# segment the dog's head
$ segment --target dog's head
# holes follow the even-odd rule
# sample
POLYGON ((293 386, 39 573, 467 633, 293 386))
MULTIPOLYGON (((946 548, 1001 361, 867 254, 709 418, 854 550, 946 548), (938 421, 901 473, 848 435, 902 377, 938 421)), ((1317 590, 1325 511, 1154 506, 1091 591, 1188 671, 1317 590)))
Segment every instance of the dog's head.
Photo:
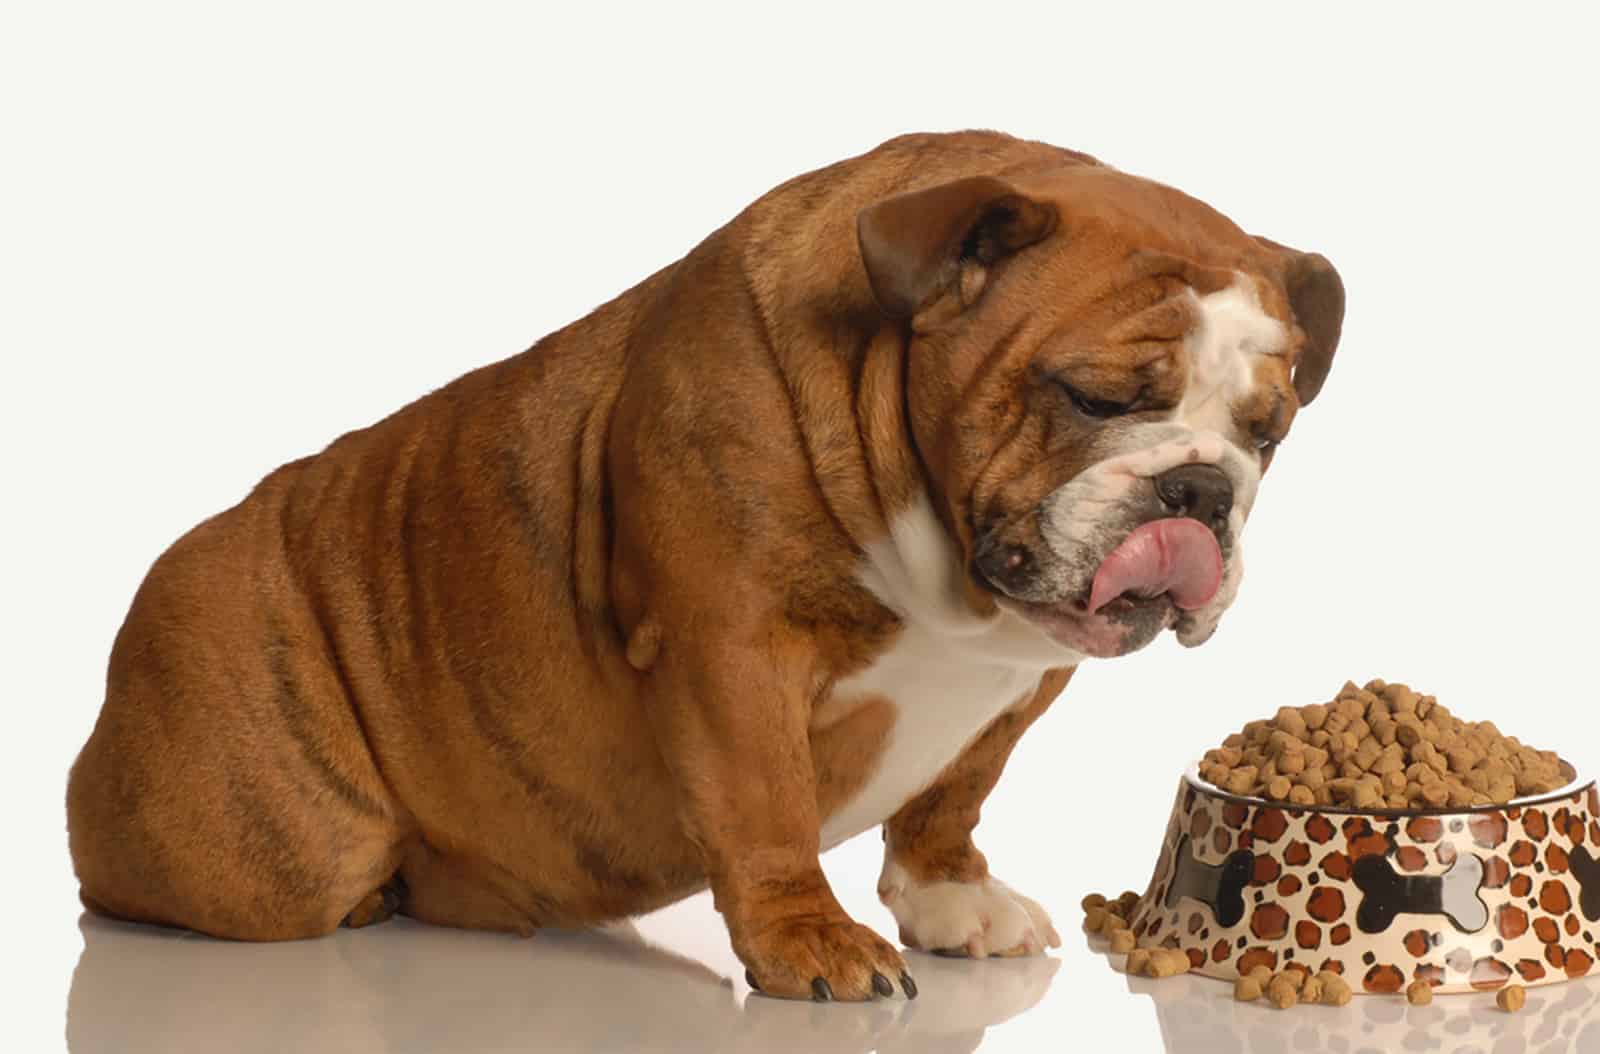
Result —
POLYGON ((933 502, 969 565, 968 601, 981 612, 1003 606, 1029 618, 1060 643, 1086 655, 1113 656, 1139 649, 1169 626, 1191 647, 1210 637, 1242 577, 1240 538, 1261 478, 1299 409, 1313 400, 1329 372, 1342 323, 1344 294, 1338 274, 1325 259, 1247 235, 1215 210, 1170 188, 1099 166, 1072 166, 1027 178, 966 178, 894 197, 865 209, 858 218, 858 242, 874 294, 884 311, 904 319, 911 336, 905 395, 910 429, 927 474, 933 502))

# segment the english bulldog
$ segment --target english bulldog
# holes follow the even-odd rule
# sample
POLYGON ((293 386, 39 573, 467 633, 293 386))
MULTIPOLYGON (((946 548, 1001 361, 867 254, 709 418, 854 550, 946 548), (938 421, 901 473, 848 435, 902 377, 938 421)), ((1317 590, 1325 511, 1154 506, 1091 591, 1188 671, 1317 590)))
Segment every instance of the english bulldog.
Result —
POLYGON ((1170 628, 1186 646, 1210 637, 1240 584, 1240 537, 1272 454, 1327 377, 1344 315, 1341 280, 1326 259, 1249 235, 1199 200, 1073 152, 992 132, 910 135, 778 186, 677 261, 575 323, 269 475, 238 505, 198 525, 156 560, 112 647, 104 707, 68 781, 69 842, 85 906, 98 913, 250 941, 308 938, 402 913, 431 923, 529 934, 643 914, 708 886, 752 985, 770 996, 855 1000, 917 993, 901 950, 843 912, 818 864, 821 851, 880 826, 886 851, 878 889, 906 946, 972 956, 1037 954, 1060 940, 1041 905, 993 878, 971 832, 1012 748, 1085 660, 1127 655, 1170 628))

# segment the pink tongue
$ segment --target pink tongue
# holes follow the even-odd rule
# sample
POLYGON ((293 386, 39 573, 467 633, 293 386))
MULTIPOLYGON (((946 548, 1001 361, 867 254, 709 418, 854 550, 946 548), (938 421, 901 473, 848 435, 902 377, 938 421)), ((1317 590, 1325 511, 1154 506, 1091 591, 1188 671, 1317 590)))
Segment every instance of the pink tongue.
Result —
POLYGON ((1222 578, 1222 555, 1213 532, 1197 520, 1186 518, 1164 518, 1138 526, 1102 563, 1094 578, 1088 608, 1090 615, 1127 591, 1151 598, 1167 592, 1178 609, 1191 610, 1203 607, 1217 594, 1222 578))

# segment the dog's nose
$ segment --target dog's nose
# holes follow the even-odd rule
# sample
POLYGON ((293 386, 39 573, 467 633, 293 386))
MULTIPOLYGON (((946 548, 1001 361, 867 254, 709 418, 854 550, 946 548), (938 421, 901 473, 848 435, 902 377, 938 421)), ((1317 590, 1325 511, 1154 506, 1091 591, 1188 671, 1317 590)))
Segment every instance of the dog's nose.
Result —
POLYGON ((1208 525, 1219 532, 1226 527, 1233 500, 1233 487, 1227 475, 1213 465, 1185 464, 1157 476, 1154 482, 1158 496, 1176 515, 1190 517, 1208 525))
POLYGON ((974 566, 978 573, 993 586, 1008 593, 1014 593, 1025 589, 1036 571, 1036 564, 1033 554, 1027 546, 1006 540, 996 535, 989 535, 980 540, 974 559, 974 566))

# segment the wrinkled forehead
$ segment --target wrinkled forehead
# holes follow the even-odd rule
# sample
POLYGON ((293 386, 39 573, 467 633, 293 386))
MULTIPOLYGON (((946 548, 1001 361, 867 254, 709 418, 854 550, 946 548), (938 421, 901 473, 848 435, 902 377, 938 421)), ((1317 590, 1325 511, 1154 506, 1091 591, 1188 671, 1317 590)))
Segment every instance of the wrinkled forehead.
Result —
POLYGON ((1166 401, 1179 404, 1172 419, 1243 442, 1253 434, 1281 435, 1296 407, 1289 376, 1304 336, 1297 327, 1279 275, 1281 261, 1276 250, 1249 235, 1216 209, 1171 187, 1111 170, 1083 170, 1067 173, 1051 190, 1064 223, 1047 268, 1053 286, 1077 293, 1060 305, 1078 349, 1095 346, 1102 368, 1137 375, 1166 401))

